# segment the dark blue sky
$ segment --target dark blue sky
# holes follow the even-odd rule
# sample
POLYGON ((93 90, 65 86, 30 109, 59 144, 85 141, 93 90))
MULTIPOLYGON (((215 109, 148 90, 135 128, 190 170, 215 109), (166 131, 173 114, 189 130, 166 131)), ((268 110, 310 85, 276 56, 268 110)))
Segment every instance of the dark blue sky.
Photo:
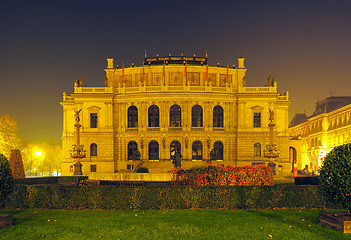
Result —
POLYGON ((60 139, 62 128, 62 109, 59 103, 62 98, 62 92, 72 93, 75 78, 82 75, 87 86, 103 86, 104 71, 107 57, 114 57, 117 65, 123 61, 127 67, 133 62, 138 66, 142 63, 145 49, 151 55, 183 54, 188 55, 204 55, 207 48, 209 63, 236 64, 236 60, 240 55, 246 58, 247 76, 247 86, 264 86, 268 75, 273 75, 278 83, 279 92, 289 91, 292 103, 290 107, 291 118, 297 111, 312 114, 316 101, 329 97, 332 91, 334 96, 351 95, 351 45, 351 13, 351 1, 263 1, 59 1, 7 1, 0 6, 0 82, 0 115, 7 113, 18 121, 19 132, 25 141, 60 139))

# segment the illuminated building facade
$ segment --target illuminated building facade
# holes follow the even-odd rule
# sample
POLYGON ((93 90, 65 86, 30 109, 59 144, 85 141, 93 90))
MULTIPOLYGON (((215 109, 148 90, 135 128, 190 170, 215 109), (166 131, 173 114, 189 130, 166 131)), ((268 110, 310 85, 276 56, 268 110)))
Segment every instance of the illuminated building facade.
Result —
POLYGON ((290 152, 291 157, 296 156, 297 159, 298 169, 303 169, 307 164, 310 170, 316 172, 320 168, 325 156, 335 147, 349 142, 351 138, 351 97, 329 97, 317 103, 314 113, 309 118, 304 114, 296 114, 289 126, 289 132, 292 138, 290 152))
POLYGON ((74 111, 81 109, 81 143, 87 151, 87 157, 81 161, 84 175, 95 174, 109 174, 127 172, 142 166, 147 167, 150 172, 167 172, 173 168, 172 157, 176 149, 180 151, 183 159, 181 163, 183 167, 211 163, 238 165, 267 164, 268 160, 262 154, 269 141, 269 109, 273 110, 275 117, 275 139, 279 146, 280 156, 277 161, 277 172, 281 175, 291 175, 291 165, 289 159, 288 112, 289 101, 287 92, 283 95, 277 93, 277 83, 270 77, 265 87, 246 87, 244 58, 238 58, 238 66, 208 66, 207 57, 197 57, 173 56, 146 58, 143 66, 116 67, 112 58, 108 57, 104 87, 84 87, 80 79, 75 84, 74 93, 70 95, 64 94, 62 103, 63 109, 63 133, 62 137, 64 154, 63 175, 72 175, 72 160, 69 155, 74 139, 74 111))

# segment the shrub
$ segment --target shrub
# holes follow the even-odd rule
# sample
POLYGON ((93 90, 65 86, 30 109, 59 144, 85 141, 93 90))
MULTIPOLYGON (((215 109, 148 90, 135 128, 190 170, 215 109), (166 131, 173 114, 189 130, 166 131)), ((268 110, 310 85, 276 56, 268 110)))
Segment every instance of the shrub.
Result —
POLYGON ((174 174, 174 178, 175 185, 205 186, 236 185, 273 185, 273 174, 270 167, 264 165, 252 166, 234 167, 229 165, 227 166, 215 166, 210 164, 205 167, 194 167, 187 169, 176 168, 171 172, 174 174))
POLYGON ((149 172, 148 168, 144 167, 141 167, 139 168, 134 172, 139 173, 149 173, 149 172))
POLYGON ((346 144, 337 147, 332 150, 326 157, 320 170, 320 185, 322 192, 323 196, 325 196, 327 200, 331 201, 333 203, 338 204, 345 208, 349 211, 351 210, 351 150, 351 144, 346 144))
POLYGON ((14 185, 14 178, 13 178, 11 169, 10 165, 8 161, 4 155, 0 154, 0 205, 3 204, 8 195, 13 191, 14 185))
POLYGON ((318 190, 318 186, 301 186, 287 185, 265 186, 232 186, 180 187, 169 186, 161 187, 116 187, 110 186, 54 185, 16 185, 14 191, 9 197, 6 203, 6 208, 33 208, 62 209, 106 209, 126 210, 137 209, 141 210, 162 209, 191 209, 195 208, 204 209, 216 209, 220 208, 229 209, 248 209, 296 207, 308 207, 315 208, 336 207, 326 203, 318 190))

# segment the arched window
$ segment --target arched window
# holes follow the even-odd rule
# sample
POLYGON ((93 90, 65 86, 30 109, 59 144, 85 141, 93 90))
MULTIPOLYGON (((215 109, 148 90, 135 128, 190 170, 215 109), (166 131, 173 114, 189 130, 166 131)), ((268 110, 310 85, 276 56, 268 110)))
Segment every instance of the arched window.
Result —
POLYGON ((254 156, 261 156, 261 147, 260 143, 255 143, 254 146, 254 156))
POLYGON ((158 142, 153 140, 149 144, 149 160, 158 160, 159 158, 159 146, 158 142))
POLYGON ((195 141, 194 143, 193 141, 192 148, 192 159, 195 160, 202 160, 202 143, 199 141, 195 141))
POLYGON ((172 107, 171 105, 170 112, 170 127, 181 127, 181 109, 179 105, 173 105, 172 107))
POLYGON ((182 152, 181 151, 181 146, 180 142, 177 141, 173 141, 170 146, 170 158, 172 159, 173 156, 176 151, 182 152))
POLYGON ((148 127, 159 127, 159 107, 155 105, 153 105, 149 107, 148 112, 148 127))
POLYGON ((137 143, 134 141, 130 141, 128 144, 128 160, 139 160, 140 158, 140 152, 139 154, 137 143))
POLYGON ((192 127, 203 127, 203 110, 201 106, 197 105, 196 105, 192 107, 192 127))
POLYGON ((96 143, 92 143, 90 146, 90 156, 97 156, 97 144, 96 143))
POLYGON ((220 106, 218 105, 214 107, 213 112, 213 127, 223 127, 223 108, 220 106))
POLYGON ((216 141, 214 144, 214 146, 210 153, 210 159, 213 160, 223 160, 223 143, 220 141, 216 141))
POLYGON ((138 110, 136 106, 132 106, 128 108, 128 128, 133 128, 138 127, 138 110))

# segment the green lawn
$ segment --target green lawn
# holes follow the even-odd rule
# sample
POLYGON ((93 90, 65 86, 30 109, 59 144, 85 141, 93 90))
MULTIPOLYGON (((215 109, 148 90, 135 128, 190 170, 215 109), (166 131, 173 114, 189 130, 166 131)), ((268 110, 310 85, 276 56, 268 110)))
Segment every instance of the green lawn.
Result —
POLYGON ((292 239, 300 240, 305 239, 329 240, 334 239, 351 239, 351 234, 345 234, 320 225, 318 219, 320 209, 281 209, 279 210, 194 210, 140 211, 101 211, 67 210, 0 210, 0 214, 12 214, 14 219, 14 226, 0 229, 0 239, 38 239, 42 238, 49 239, 173 239, 292 239))

